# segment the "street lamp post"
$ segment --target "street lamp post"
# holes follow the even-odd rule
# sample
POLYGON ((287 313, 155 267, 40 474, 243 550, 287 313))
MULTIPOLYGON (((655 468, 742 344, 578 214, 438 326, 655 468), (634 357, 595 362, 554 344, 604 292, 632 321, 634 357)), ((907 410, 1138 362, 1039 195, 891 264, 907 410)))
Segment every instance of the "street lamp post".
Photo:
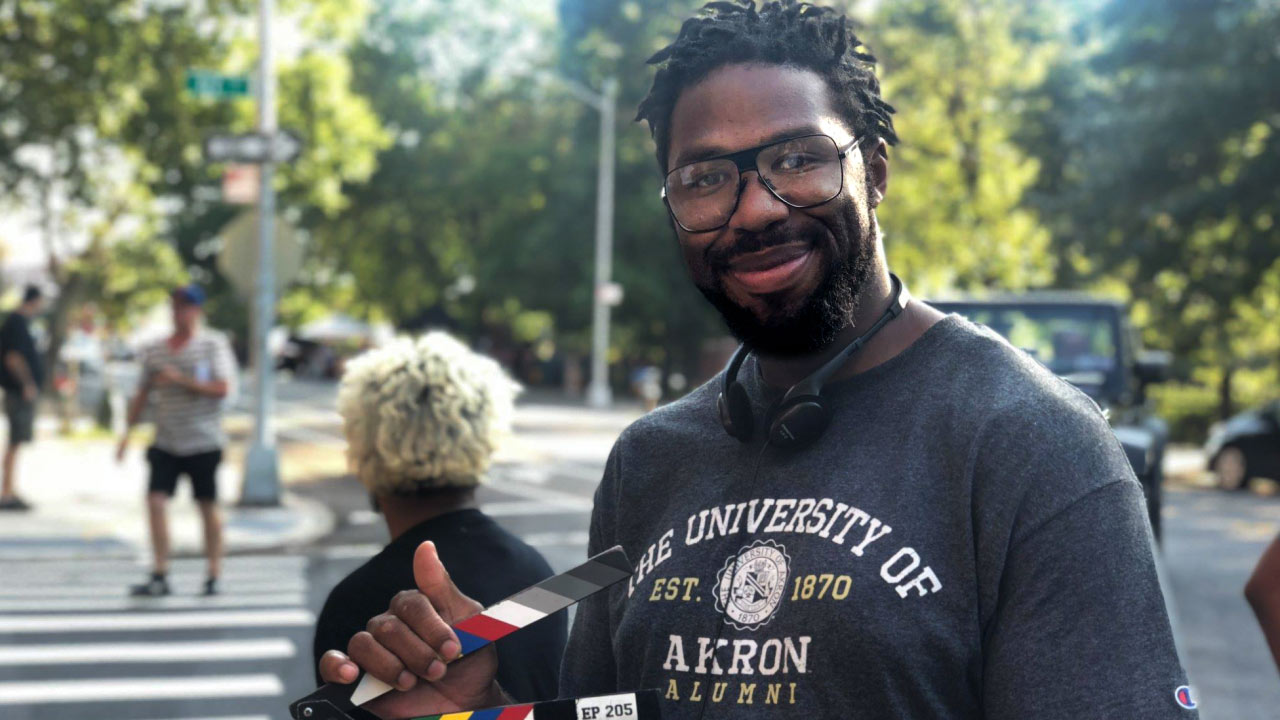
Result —
POLYGON ((587 399, 590 406, 599 408, 611 405, 612 397, 608 374, 610 306, 614 299, 610 297, 613 233, 616 126, 615 118, 618 87, 617 80, 611 77, 604 81, 598 105, 601 123, 597 186, 597 204, 595 246, 595 280, 593 292, 593 319, 591 376, 588 388, 587 399))
POLYGON ((587 390, 587 403, 593 407, 608 407, 613 400, 608 377, 608 347, 610 315, 610 307, 619 301, 619 289, 611 282, 613 231, 616 130, 616 104, 619 86, 615 77, 605 78, 600 94, 573 80, 547 73, 542 76, 561 85, 577 98, 600 112, 600 140, 597 185, 597 210, 596 215, 591 374, 587 390))
MULTIPOLYGON (((269 332, 274 322, 275 295, 274 260, 274 233, 275 203, 272 152, 260 166, 259 233, 255 312, 253 328, 255 354, 255 430, 252 444, 246 457, 241 505, 274 506, 280 503, 278 460, 270 419, 274 396, 272 361, 268 345, 269 332)), ((275 142, 277 127, 275 100, 275 79, 271 40, 271 28, 274 0, 259 0, 259 40, 260 46, 258 116, 258 132, 275 142)))

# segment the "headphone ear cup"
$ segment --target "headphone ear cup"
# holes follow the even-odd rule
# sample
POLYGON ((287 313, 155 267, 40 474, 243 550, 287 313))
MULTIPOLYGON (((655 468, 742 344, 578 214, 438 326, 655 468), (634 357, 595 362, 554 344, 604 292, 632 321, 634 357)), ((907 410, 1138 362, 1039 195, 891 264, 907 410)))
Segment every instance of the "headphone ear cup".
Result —
POLYGON ((829 423, 831 416, 818 395, 802 395, 777 408, 769 415, 768 428, 770 445, 786 449, 798 449, 811 443, 821 435, 829 423))
POLYGON ((752 438, 754 422, 750 401, 744 388, 738 382, 732 382, 726 392, 720 395, 717 402, 721 423, 729 435, 743 442, 747 442, 752 438))

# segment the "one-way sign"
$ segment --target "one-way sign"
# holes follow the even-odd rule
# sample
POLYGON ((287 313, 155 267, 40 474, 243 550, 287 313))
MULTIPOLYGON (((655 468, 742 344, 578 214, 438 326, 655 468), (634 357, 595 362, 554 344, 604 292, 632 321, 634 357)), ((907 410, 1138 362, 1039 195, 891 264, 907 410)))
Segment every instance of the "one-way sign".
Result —
POLYGON ((204 143, 204 152, 206 160, 212 162, 263 163, 285 163, 296 157, 301 148, 301 140, 294 134, 288 131, 279 131, 273 137, 262 133, 249 133, 237 135, 214 135, 207 138, 204 143))

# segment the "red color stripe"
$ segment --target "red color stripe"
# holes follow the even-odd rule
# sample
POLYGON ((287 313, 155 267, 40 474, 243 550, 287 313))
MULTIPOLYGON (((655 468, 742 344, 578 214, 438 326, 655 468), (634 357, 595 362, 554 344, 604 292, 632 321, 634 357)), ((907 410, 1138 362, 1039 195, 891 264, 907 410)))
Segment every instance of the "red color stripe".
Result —
POLYGON ((531 714, 533 705, 520 705, 518 706, 511 706, 507 708, 498 716, 497 720, 523 720, 531 714))
POLYGON ((456 628, 490 641, 495 641, 519 629, 517 627, 485 615, 481 613, 456 624, 456 628))

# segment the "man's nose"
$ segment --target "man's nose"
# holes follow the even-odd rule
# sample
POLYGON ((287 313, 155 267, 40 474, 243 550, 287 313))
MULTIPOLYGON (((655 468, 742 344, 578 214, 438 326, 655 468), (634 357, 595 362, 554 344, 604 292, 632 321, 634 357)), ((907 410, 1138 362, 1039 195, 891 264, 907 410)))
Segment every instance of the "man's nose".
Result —
POLYGON ((768 181, 755 170, 743 172, 740 182, 742 186, 737 207, 728 224, 729 229, 751 232, 761 232, 773 224, 787 219, 790 208, 777 197, 767 186, 768 181))

